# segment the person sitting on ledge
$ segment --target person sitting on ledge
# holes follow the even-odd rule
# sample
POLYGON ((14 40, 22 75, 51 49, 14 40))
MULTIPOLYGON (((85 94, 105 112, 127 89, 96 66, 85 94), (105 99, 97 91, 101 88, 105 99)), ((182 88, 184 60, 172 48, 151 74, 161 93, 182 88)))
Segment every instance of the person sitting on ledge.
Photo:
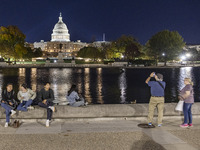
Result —
POLYGON ((2 96, 1 105, 6 111, 6 122, 4 127, 8 127, 8 126, 10 122, 10 114, 11 116, 14 115, 16 113, 15 109, 16 109, 18 102, 15 100, 16 98, 15 92, 13 90, 13 85, 12 83, 8 83, 6 87, 7 88, 2 91, 2 96))
POLYGON ((39 103, 38 104, 39 106, 47 109, 47 116, 46 127, 49 127, 50 122, 52 118, 52 113, 55 112, 55 107, 53 105, 55 104, 53 103, 54 97, 54 93, 52 89, 49 87, 51 86, 49 82, 48 82, 44 84, 44 88, 41 89, 38 96, 39 103))
POLYGON ((83 106, 87 106, 88 103, 86 102, 85 101, 83 97, 79 94, 78 93, 76 87, 77 86, 73 84, 68 92, 66 97, 69 102, 69 105, 75 107, 83 106))
POLYGON ((24 83, 20 86, 20 90, 17 95, 18 100, 19 100, 22 102, 18 105, 17 110, 22 111, 27 111, 27 109, 32 103, 34 98, 35 100, 36 96, 36 92, 35 92, 30 89, 26 87, 28 86, 24 83))

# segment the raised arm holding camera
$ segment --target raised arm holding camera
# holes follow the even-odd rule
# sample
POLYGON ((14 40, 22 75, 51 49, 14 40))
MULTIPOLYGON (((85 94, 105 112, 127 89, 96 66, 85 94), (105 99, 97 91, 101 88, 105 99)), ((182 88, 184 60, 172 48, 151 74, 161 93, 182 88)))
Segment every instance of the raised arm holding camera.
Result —
POLYGON ((148 126, 149 125, 151 126, 152 124, 154 113, 155 108, 157 107, 158 111, 158 126, 161 127, 162 125, 163 114, 164 106, 164 92, 166 84, 163 80, 163 75, 159 73, 152 72, 148 78, 147 78, 145 82, 151 89, 151 96, 149 104, 148 122, 148 126), (151 78, 155 78, 155 81, 151 81, 150 82, 151 78))

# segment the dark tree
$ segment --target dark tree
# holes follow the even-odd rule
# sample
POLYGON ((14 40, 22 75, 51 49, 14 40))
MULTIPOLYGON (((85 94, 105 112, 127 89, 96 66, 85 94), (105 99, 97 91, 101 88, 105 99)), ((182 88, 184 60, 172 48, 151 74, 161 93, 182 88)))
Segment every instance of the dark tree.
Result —
POLYGON ((147 54, 151 56, 158 62, 159 58, 164 54, 165 66, 168 60, 172 60, 178 56, 181 52, 184 46, 185 46, 185 42, 183 40, 182 36, 176 31, 162 30, 164 31, 159 32, 151 37, 151 39, 147 42, 146 46, 148 47, 147 52, 147 54))

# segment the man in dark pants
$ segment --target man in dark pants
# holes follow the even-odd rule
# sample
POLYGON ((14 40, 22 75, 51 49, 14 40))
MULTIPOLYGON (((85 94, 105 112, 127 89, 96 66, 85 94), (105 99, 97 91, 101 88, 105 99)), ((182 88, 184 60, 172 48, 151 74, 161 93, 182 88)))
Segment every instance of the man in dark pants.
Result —
POLYGON ((47 109, 47 116, 46 127, 49 127, 49 123, 50 123, 52 117, 52 113, 55 112, 55 107, 52 105, 54 105, 53 101, 54 99, 54 95, 53 91, 50 87, 50 83, 48 81, 46 84, 45 82, 44 88, 40 90, 38 97, 39 102, 38 104, 39 106, 47 109))
POLYGON ((161 127, 162 125, 163 114, 164 106, 164 92, 166 84, 163 80, 163 75, 158 73, 156 75, 153 71, 153 73, 151 73, 149 77, 146 79, 145 83, 152 88, 151 89, 151 96, 149 106, 148 123, 151 127, 153 118, 155 108, 157 107, 158 109, 158 127, 161 127), (152 78, 154 77, 156 81, 150 81, 151 77, 152 78))

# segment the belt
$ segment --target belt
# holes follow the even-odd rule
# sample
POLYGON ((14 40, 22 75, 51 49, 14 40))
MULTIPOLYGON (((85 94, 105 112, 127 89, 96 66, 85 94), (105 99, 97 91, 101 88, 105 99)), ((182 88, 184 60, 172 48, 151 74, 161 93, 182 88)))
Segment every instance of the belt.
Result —
POLYGON ((153 97, 165 97, 163 96, 150 96, 153 97))

